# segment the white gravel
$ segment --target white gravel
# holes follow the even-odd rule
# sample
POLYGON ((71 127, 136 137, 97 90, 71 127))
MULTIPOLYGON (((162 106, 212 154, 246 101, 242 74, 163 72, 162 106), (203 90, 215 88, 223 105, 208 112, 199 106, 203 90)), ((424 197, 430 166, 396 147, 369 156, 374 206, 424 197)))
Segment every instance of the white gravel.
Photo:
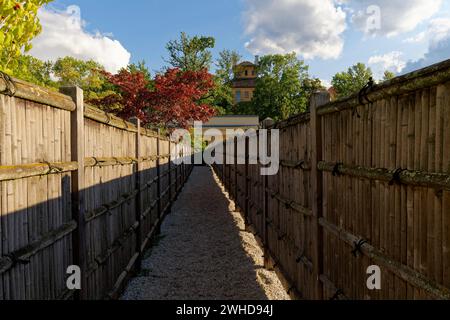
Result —
POLYGON ((264 269, 262 253, 253 235, 242 231, 244 227, 240 214, 232 211, 234 205, 227 197, 210 168, 197 166, 162 227, 162 232, 158 243, 148 254, 144 261, 142 274, 131 281, 122 298, 126 300, 287 300, 289 297, 275 273, 264 269))

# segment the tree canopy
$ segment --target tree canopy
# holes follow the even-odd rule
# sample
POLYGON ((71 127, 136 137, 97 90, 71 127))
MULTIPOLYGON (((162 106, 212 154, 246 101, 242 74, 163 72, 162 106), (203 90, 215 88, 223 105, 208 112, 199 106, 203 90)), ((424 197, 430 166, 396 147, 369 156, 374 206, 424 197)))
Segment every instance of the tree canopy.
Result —
POLYGON ((392 79, 396 77, 396 74, 394 72, 387 70, 384 72, 383 81, 387 81, 392 79))
POLYGON ((212 62, 212 54, 210 50, 215 47, 215 40, 213 37, 197 36, 191 37, 182 31, 180 39, 167 42, 166 48, 169 54, 169 58, 166 62, 170 64, 171 67, 180 69, 182 71, 199 71, 203 69, 209 69, 212 62))
POLYGON ((53 63, 49 61, 45 62, 29 55, 22 55, 14 59, 18 62, 10 71, 10 74, 20 79, 43 86, 52 88, 57 87, 57 82, 52 79, 53 69, 53 63))
POLYGON ((347 97, 351 95, 360 91, 370 80, 373 76, 372 70, 363 63, 357 63, 357 64, 349 68, 346 72, 342 72, 335 75, 332 80, 332 84, 337 93, 338 98, 342 98, 347 97))
POLYGON ((303 61, 298 59, 294 53, 283 55, 267 55, 260 58, 257 72, 258 76, 253 101, 255 111, 262 119, 269 117, 275 120, 281 120, 286 119, 293 115, 306 111, 311 91, 314 91, 313 86, 319 86, 320 80, 311 80, 308 73, 308 67, 303 61))
POLYGON ((202 102, 202 98, 214 88, 213 76, 205 69, 198 71, 184 71, 175 68, 167 70, 164 74, 160 74, 155 77, 153 90, 149 90, 149 82, 143 72, 132 72, 123 68, 118 74, 114 75, 104 71, 102 73, 110 83, 116 87, 116 91, 100 99, 92 99, 88 102, 114 113, 123 118, 137 117, 145 124, 150 124, 154 126, 177 127, 187 128, 195 121, 206 121, 215 114, 215 110, 207 104, 202 102))
POLYGON ((219 53, 219 57, 217 59, 215 63, 216 71, 214 79, 215 83, 215 88, 211 95, 210 102, 217 110, 219 114, 227 114, 232 113, 233 107, 233 102, 232 81, 234 76, 233 69, 234 66, 239 63, 241 56, 238 52, 229 50, 224 50, 219 53))
POLYGON ((233 68, 238 64, 242 57, 237 51, 231 50, 224 50, 219 53, 219 57, 215 63, 216 67, 216 76, 220 79, 221 83, 226 84, 230 84, 234 77, 234 72, 233 68))
POLYGON ((42 28, 37 15, 38 9, 52 0, 2 0, 0 8, 0 46, 2 49, 0 52, 0 71, 11 73, 11 70, 19 65, 19 59, 23 52, 28 52, 32 47, 31 40, 40 33, 42 28))

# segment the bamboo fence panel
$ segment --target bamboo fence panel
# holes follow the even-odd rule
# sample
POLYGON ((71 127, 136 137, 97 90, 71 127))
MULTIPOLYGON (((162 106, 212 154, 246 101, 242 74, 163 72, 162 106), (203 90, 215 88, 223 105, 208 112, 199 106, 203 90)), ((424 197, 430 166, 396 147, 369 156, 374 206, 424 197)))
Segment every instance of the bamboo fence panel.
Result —
MULTIPOLYGON (((167 174, 159 179, 157 174, 159 161, 161 167, 168 169, 169 139, 153 132, 89 106, 85 105, 84 121, 73 121, 80 101, 66 95, 54 92, 14 79, 16 96, 0 95, 0 300, 29 299, 39 300, 56 299, 94 299, 117 298, 131 274, 139 269, 140 258, 151 242, 169 208, 170 199, 157 191, 159 182, 167 189, 167 174), (84 179, 82 190, 82 215, 86 220, 79 225, 73 218, 72 211, 78 208, 73 199, 73 184, 79 165, 74 159, 73 151, 77 142, 73 133, 76 126, 83 127, 84 135, 79 137, 84 150, 78 150, 85 163, 81 173, 84 179), (84 247, 85 261, 79 261, 83 271, 83 289, 80 294, 66 289, 67 267, 74 264, 75 258, 84 247), (165 203, 158 213, 158 204, 160 197, 165 203), (81 229, 84 237, 78 240, 75 236, 81 229), (158 154, 158 140, 164 146, 158 154)), ((192 166, 183 164, 178 170, 172 172, 173 178, 181 187, 189 176, 192 166)), ((183 146, 186 156, 189 156, 190 148, 183 146)), ((0 80, 0 92, 6 84, 0 80)), ((180 190, 172 189, 173 195, 180 190)))
MULTIPOLYGON (((274 269, 281 274, 289 294, 308 299, 450 299, 450 226, 450 60, 372 87, 368 93, 335 102, 326 102, 326 95, 315 95, 311 103, 311 111, 279 123, 269 129, 280 129, 280 170, 276 176, 260 177, 260 165, 250 165, 243 178, 237 180, 238 189, 245 189, 245 181, 251 181, 247 200, 249 204, 239 205, 244 216, 248 217, 248 224, 264 246, 266 267, 274 269), (368 277, 367 268, 374 264, 381 268, 382 290, 369 290, 366 284, 368 277), (262 226, 254 204, 262 204, 262 226)), ((235 182, 232 173, 236 166, 229 164, 215 170, 232 196, 235 182)))

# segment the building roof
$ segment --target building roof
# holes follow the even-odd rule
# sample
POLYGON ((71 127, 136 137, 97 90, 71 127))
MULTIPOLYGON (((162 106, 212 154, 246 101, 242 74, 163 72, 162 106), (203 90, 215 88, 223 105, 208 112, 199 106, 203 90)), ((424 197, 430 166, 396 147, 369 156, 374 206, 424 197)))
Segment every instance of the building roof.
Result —
POLYGON ((255 115, 233 115, 231 116, 217 116, 210 119, 207 123, 203 124, 203 128, 207 129, 212 128, 225 129, 234 128, 238 129, 239 128, 259 128, 259 116, 255 115))
POLYGON ((252 78, 248 79, 237 79, 233 80, 232 85, 233 88, 255 88, 256 86, 256 78, 252 78))
POLYGON ((244 61, 244 62, 238 64, 237 66, 252 66, 256 67, 257 66, 253 63, 248 61, 244 61))

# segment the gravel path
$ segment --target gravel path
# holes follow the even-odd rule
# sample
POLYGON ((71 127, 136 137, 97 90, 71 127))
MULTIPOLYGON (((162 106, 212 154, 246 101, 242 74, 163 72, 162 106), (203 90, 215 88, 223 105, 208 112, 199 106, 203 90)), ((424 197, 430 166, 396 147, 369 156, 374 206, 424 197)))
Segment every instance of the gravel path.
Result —
POLYGON ((157 244, 147 255, 143 262, 143 272, 131 281, 122 299, 127 300, 245 300, 287 300, 289 297, 274 272, 269 272, 263 268, 262 252, 252 234, 242 231, 244 226, 241 216, 231 210, 233 204, 226 196, 209 167, 196 167, 183 191, 163 224, 161 235, 157 244))

